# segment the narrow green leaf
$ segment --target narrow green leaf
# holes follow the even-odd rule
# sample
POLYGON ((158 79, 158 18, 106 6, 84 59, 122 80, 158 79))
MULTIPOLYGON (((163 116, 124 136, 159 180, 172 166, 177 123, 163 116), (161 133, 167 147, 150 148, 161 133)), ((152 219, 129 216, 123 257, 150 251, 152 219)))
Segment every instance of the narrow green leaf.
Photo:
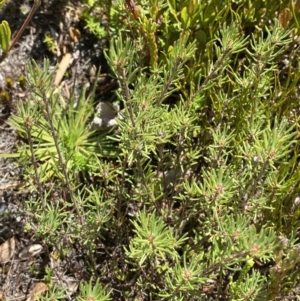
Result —
POLYGON ((6 2, 6 0, 0 0, 0 10, 2 7, 6 2))
POLYGON ((2 153, 4 154, 0 154, 0 158, 16 158, 20 157, 20 154, 18 153, 2 153))
POLYGON ((184 29, 188 29, 189 28, 191 23, 191 19, 188 13, 187 8, 188 7, 184 7, 181 11, 180 13, 182 22, 183 22, 183 27, 184 29))
POLYGON ((8 22, 4 20, 0 25, 0 45, 2 49, 5 53, 7 53, 9 48, 11 37, 11 31, 8 22))
POLYGON ((176 11, 176 1, 174 0, 168 0, 169 8, 170 8, 175 11, 176 11))

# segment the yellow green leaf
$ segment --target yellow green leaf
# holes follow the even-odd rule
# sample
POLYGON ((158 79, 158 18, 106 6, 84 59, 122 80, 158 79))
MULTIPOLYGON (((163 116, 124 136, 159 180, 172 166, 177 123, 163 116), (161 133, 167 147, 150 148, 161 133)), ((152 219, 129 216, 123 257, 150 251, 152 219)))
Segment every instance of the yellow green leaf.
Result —
POLYGON ((183 27, 184 29, 188 29, 190 27, 191 21, 190 17, 187 10, 187 7, 184 7, 181 11, 180 13, 182 22, 183 23, 183 27))
POLYGON ((0 9, 6 2, 6 0, 0 0, 0 9))
POLYGON ((10 42, 11 38, 11 31, 8 22, 4 20, 0 25, 0 45, 3 51, 6 53, 8 52, 10 42))

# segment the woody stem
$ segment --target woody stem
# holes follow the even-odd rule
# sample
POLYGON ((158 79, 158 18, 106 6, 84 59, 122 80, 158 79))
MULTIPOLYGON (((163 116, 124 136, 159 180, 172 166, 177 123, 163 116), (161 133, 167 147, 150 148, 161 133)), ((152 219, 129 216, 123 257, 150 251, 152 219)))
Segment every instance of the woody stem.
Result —
POLYGON ((41 3, 41 0, 34 0, 34 3, 29 14, 23 24, 14 38, 11 43, 9 47, 8 52, 12 49, 23 33, 28 24, 31 20, 36 11, 39 7, 41 3))

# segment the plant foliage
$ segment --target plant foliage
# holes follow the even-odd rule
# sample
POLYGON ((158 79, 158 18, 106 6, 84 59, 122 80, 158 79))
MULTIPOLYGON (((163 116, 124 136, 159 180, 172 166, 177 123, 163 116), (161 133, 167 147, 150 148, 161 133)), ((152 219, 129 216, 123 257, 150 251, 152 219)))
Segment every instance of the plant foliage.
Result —
MULTIPOLYGON (((299 113, 298 96, 299 70, 291 67, 284 73, 279 64, 290 45, 295 42, 298 27, 299 5, 291 1, 236 1, 156 0, 135 1, 103 1, 101 8, 98 1, 84 1, 88 11, 99 10, 107 15, 109 44, 105 56, 118 85, 113 97, 122 107, 116 126, 107 131, 92 130, 89 123, 93 114, 93 99, 83 91, 78 99, 73 95, 68 100, 52 84, 53 77, 46 60, 42 69, 33 63, 29 66, 27 79, 31 93, 26 103, 19 104, 16 114, 9 121, 25 142, 19 149, 21 162, 27 167, 27 176, 34 177, 33 187, 39 191, 39 199, 27 202, 30 211, 35 213, 38 234, 65 259, 74 246, 85 255, 90 281, 80 286, 79 299, 164 300, 286 300, 299 297, 297 292, 299 285, 299 171, 299 113), (45 192, 45 185, 50 183, 59 196, 54 203, 50 191, 45 192), (110 294, 106 292, 105 284, 111 289, 110 294)), ((296 51, 292 50, 290 56, 296 55, 296 51)))

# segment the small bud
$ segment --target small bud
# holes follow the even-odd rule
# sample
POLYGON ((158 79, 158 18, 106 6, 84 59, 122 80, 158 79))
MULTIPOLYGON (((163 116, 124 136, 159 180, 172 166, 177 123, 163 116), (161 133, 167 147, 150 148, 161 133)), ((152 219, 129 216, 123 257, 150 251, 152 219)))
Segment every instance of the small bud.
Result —
POLYGON ((14 81, 13 83, 13 78, 11 77, 6 77, 6 86, 8 89, 12 89, 13 87, 14 81))
POLYGON ((10 96, 8 92, 4 90, 3 89, 0 93, 0 102, 3 104, 8 104, 10 101, 10 96))
POLYGON ((26 89, 26 80, 24 75, 20 75, 18 79, 20 86, 23 91, 26 89))

